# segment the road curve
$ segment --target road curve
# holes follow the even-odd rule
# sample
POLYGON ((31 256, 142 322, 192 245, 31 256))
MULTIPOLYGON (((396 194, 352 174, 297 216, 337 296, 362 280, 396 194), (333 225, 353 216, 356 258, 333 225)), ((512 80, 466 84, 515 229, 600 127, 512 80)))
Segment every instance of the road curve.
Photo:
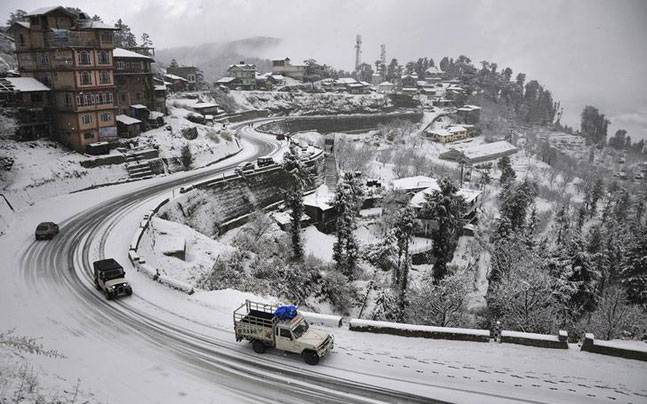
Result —
MULTIPOLYGON (((332 403, 353 402, 434 402, 430 398, 319 373, 270 356, 259 357, 225 337, 215 337, 206 329, 198 333, 188 319, 170 322, 167 318, 158 318, 155 314, 164 309, 153 302, 138 297, 136 288, 132 298, 108 302, 92 286, 91 263, 93 256, 104 256, 105 241, 112 228, 132 210, 174 189, 230 170, 241 161, 232 157, 231 161, 212 169, 158 183, 102 202, 61 222, 61 234, 48 243, 31 242, 20 258, 19 270, 27 288, 48 297, 55 295, 67 300, 67 328, 73 333, 84 332, 103 342, 129 334, 144 342, 147 350, 162 350, 166 358, 187 372, 191 372, 206 380, 217 380, 218 386, 240 401, 259 402, 328 402, 332 403), (98 244, 99 251, 91 251, 98 244)), ((258 136, 246 123, 235 126, 240 135, 255 146, 256 152, 250 159, 277 151, 277 142, 268 136, 258 136)))

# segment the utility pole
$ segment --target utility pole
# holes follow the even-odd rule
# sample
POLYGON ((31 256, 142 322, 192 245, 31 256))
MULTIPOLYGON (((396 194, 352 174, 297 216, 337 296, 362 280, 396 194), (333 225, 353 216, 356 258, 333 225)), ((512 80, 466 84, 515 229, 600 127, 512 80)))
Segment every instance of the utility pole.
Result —
POLYGON ((362 54, 361 48, 362 40, 361 35, 358 34, 356 37, 355 51, 355 71, 357 71, 361 62, 361 52, 362 54))

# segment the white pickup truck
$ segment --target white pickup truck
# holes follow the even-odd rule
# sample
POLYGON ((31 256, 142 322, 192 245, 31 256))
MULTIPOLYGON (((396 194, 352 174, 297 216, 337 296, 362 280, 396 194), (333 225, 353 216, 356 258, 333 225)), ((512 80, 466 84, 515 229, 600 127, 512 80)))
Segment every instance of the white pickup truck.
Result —
POLYGON ((270 346, 280 350, 300 354, 307 364, 315 365, 334 348, 334 339, 332 335, 319 330, 312 329, 303 316, 299 313, 291 319, 281 319, 274 314, 279 306, 247 301, 235 310, 233 316, 236 341, 247 340, 251 342, 255 352, 262 353, 270 346))

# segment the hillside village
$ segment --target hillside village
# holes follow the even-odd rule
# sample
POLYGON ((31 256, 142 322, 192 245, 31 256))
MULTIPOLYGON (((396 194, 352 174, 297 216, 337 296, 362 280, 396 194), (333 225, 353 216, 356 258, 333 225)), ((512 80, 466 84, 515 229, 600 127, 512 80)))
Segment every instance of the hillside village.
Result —
POLYGON ((199 172, 236 156, 251 156, 255 146, 247 137, 276 146, 277 152, 238 165, 216 177, 173 189, 172 195, 147 216, 130 258, 139 272, 144 264, 153 269, 149 284, 166 277, 173 288, 191 291, 190 301, 206 307, 225 292, 273 303, 290 303, 313 313, 368 321, 554 336, 564 343, 581 344, 591 332, 599 340, 622 340, 623 346, 643 351, 647 332, 647 222, 647 147, 644 140, 633 142, 627 133, 607 134, 608 120, 596 107, 586 106, 579 130, 560 123, 562 108, 546 86, 484 60, 479 68, 465 55, 435 61, 425 56, 405 64, 387 60, 383 44, 380 59, 369 65, 357 57, 354 72, 344 72, 311 59, 299 63, 282 54, 259 65, 233 60, 223 76, 210 82, 200 67, 174 59, 167 65, 159 62, 151 38, 136 39, 125 23, 111 25, 78 9, 56 6, 20 13, 0 34, 0 235, 5 238, 23 209, 74 192, 126 183, 140 184, 199 172))

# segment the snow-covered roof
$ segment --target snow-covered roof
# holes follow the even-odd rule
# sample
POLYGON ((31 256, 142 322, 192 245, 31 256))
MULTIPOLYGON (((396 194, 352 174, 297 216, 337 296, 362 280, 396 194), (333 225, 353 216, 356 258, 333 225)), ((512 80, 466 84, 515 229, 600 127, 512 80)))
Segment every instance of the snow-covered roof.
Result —
POLYGON ((93 29, 114 30, 119 30, 116 27, 102 22, 89 19, 90 20, 80 20, 80 27, 83 29, 93 29))
POLYGON ((233 77, 224 77, 216 81, 216 83, 229 83, 235 80, 235 78, 233 77))
POLYGON ((333 208, 333 203, 335 195, 329 191, 328 186, 322 185, 314 192, 310 194, 304 196, 303 201, 304 206, 310 206, 319 208, 324 211, 328 210, 333 208))
POLYGON ((167 74, 163 75, 167 78, 172 79, 170 80, 174 80, 189 81, 184 78, 183 77, 172 74, 167 73, 167 74))
MULTIPOLYGON (((436 191, 440 191, 440 187, 437 182, 434 185, 419 192, 414 195, 410 200, 409 205, 414 208, 421 208, 426 200, 426 196, 431 194, 436 191)), ((481 193, 481 191, 462 188, 457 191, 457 195, 459 195, 463 197, 466 203, 472 203, 481 193)))
POLYGON ((379 83, 379 86, 393 86, 394 84, 390 82, 386 81, 385 81, 381 83, 379 83))
POLYGON ((193 108, 199 109, 210 108, 219 107, 219 105, 214 103, 201 102, 193 105, 193 108))
POLYGON ((165 115, 161 112, 157 111, 151 111, 149 117, 151 119, 157 119, 158 117, 162 117, 165 115))
POLYGON ((489 156, 490 155, 496 155, 501 153, 516 152, 517 148, 513 145, 506 141, 497 141, 499 142, 488 143, 472 146, 464 147, 456 146, 449 148, 463 153, 466 158, 473 159, 477 159, 489 156))
POLYGON ((166 90, 166 86, 164 85, 155 85, 154 88, 155 91, 164 91, 166 90))
POLYGON ((147 59, 151 61, 154 61, 154 59, 148 56, 144 55, 131 51, 121 48, 115 48, 113 51, 113 57, 118 58, 124 58, 143 59, 147 59))
POLYGON ((30 23, 29 21, 15 21, 14 24, 17 24, 25 28, 30 29, 31 24, 30 23))
POLYGON ((231 69, 236 69, 234 68, 245 70, 255 70, 256 68, 257 67, 253 64, 240 63, 238 64, 234 64, 229 66, 228 70, 231 69))
POLYGON ((359 84, 355 79, 347 77, 343 77, 345 78, 339 78, 335 81, 339 84, 352 84, 357 83, 359 84))
POLYGON ((424 72, 427 74, 441 74, 443 73, 439 68, 435 66, 431 66, 424 72))
POLYGON ((482 109, 478 106, 472 105, 464 105, 463 107, 456 109, 459 111, 467 112, 476 111, 482 109))
POLYGON ((394 191, 405 191, 418 189, 422 189, 434 186, 438 186, 437 181, 433 178, 425 176, 412 176, 414 177, 409 177, 393 180, 392 186, 394 191))
POLYGON ((74 14, 65 8, 61 6, 50 6, 48 7, 42 7, 34 10, 26 14, 26 16, 35 16, 47 14, 51 12, 59 9, 64 12, 70 15, 75 16, 74 14))
POLYGON ((364 84, 358 82, 356 83, 350 83, 349 82, 348 87, 355 88, 359 88, 364 87, 364 84))
POLYGON ((123 114, 121 114, 116 116, 116 121, 126 125, 140 124, 142 122, 139 120, 123 114))
POLYGON ((464 132, 466 130, 465 127, 461 126, 452 126, 447 128, 447 131, 450 133, 464 132))
POLYGON ((22 92, 34 92, 49 91, 50 89, 39 81, 34 78, 30 77, 8 77, 3 79, 8 81, 11 86, 15 91, 22 92))

